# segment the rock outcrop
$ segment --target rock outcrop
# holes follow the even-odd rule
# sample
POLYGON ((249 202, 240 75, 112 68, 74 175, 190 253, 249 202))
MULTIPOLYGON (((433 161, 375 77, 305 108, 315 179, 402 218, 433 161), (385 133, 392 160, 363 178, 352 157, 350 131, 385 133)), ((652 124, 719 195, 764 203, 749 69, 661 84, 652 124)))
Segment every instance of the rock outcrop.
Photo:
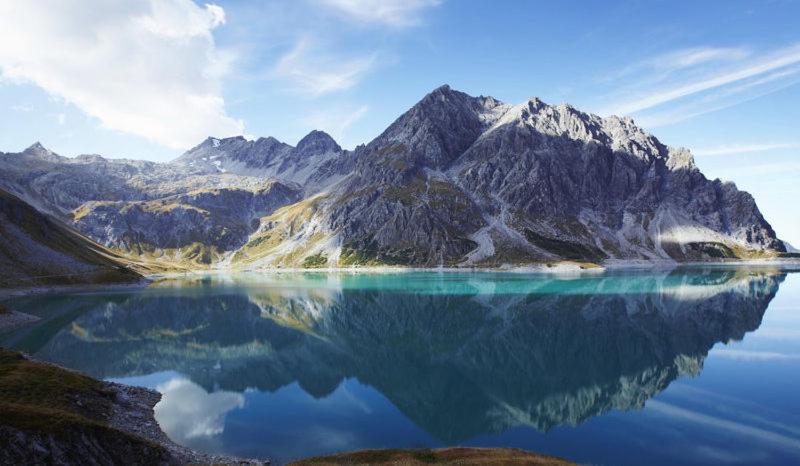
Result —
POLYGON ((38 211, 18 198, 0 189, 0 287, 25 287, 41 285, 132 282, 143 278, 138 273, 126 267, 124 259, 81 235, 59 221, 38 211))
POLYGON ((697 168, 688 149, 667 147, 626 118, 604 118, 579 111, 568 105, 551 106, 535 98, 518 105, 505 104, 491 97, 473 97, 443 85, 423 98, 370 143, 345 151, 325 132, 313 131, 294 147, 271 137, 251 141, 241 137, 208 139, 169 164, 124 160, 108 160, 96 155, 64 158, 36 144, 20 154, 0 154, 0 185, 44 211, 71 221, 93 239, 127 254, 174 261, 182 246, 191 245, 190 262, 234 267, 399 265, 418 266, 494 266, 571 261, 598 263, 609 260, 709 260, 774 257, 787 248, 760 213, 753 198, 731 183, 707 179, 697 168), (259 191, 268 180, 283 186, 283 194, 272 197, 269 209, 258 209, 240 198, 259 191), (205 209, 185 200, 199 191, 212 191, 223 208, 205 209))

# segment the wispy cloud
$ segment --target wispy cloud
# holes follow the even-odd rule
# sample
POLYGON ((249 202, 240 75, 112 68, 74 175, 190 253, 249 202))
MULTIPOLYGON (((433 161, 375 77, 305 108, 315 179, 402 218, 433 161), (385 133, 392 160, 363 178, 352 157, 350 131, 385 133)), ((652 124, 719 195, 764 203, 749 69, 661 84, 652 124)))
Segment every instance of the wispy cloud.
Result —
POLYGON ((763 351, 755 351, 728 349, 715 349, 710 352, 710 355, 743 361, 793 361, 800 360, 800 354, 791 354, 763 351))
POLYGON ((698 47, 694 48, 683 49, 663 55, 655 59, 647 61, 652 67, 672 70, 676 70, 711 62, 740 60, 748 57, 751 53, 749 49, 741 47, 735 48, 705 47, 698 47))
POLYGON ((386 25, 394 27, 407 27, 419 24, 425 11, 440 4, 442 0, 317 0, 318 3, 332 9, 342 15, 356 21, 369 24, 386 25))
POLYGON ((700 65, 713 62, 721 62, 741 60, 748 57, 751 53, 749 49, 742 47, 710 47, 706 46, 681 49, 635 62, 607 75, 605 81, 616 80, 634 74, 638 77, 647 76, 654 80, 663 79, 669 74, 700 65))
POLYGON ((626 67, 618 77, 619 89, 609 97, 614 102, 606 106, 603 113, 627 115, 635 114, 638 120, 647 126, 657 126, 672 123, 724 108, 777 91, 800 81, 800 43, 772 51, 756 53, 747 48, 724 48, 702 47, 674 51, 626 67))
POLYGON ((290 51, 281 57, 274 68, 273 73, 276 77, 289 80, 293 89, 311 96, 318 96, 333 92, 347 90, 355 85, 371 70, 376 63, 376 55, 353 58, 342 58, 329 53, 321 53, 313 49, 311 38, 301 38, 290 51))
POLYGON ((783 149, 788 149, 800 147, 800 144, 780 143, 775 144, 734 144, 694 149, 693 148, 692 153, 697 156, 713 156, 730 155, 750 153, 765 152, 783 149))
POLYGON ((800 439, 774 431, 714 416, 693 411, 656 400, 648 400, 646 408, 652 411, 675 419, 700 425, 707 429, 721 430, 777 446, 794 451, 800 451, 800 439))

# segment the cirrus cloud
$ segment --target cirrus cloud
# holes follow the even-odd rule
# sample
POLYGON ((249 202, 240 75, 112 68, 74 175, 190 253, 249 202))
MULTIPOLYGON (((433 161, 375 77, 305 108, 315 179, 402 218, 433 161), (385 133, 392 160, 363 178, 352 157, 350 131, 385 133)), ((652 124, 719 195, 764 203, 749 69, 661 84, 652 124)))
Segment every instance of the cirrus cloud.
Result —
POLYGON ((144 137, 175 149, 189 147, 208 135, 227 136, 241 134, 245 128, 242 122, 227 115, 220 85, 233 58, 231 54, 216 47, 211 31, 225 22, 225 13, 221 7, 211 4, 200 6, 189 0, 142 0, 100 3, 79 1, 44 0, 33 2, 0 2, 0 29, 9 40, 0 41, 0 70, 4 79, 32 83, 98 119, 104 128, 144 137))
POLYGON ((318 0, 319 3, 332 9, 347 17, 364 23, 381 24, 397 27, 404 27, 417 25, 421 20, 421 15, 425 10, 439 5, 442 0, 318 0))
POLYGON ((305 37, 299 40, 292 49, 280 58, 273 70, 273 77, 285 79, 292 83, 291 87, 300 93, 315 97, 333 92, 347 90, 355 85, 373 68, 376 61, 376 55, 365 56, 352 58, 344 58, 320 52, 313 50, 311 38, 305 37))

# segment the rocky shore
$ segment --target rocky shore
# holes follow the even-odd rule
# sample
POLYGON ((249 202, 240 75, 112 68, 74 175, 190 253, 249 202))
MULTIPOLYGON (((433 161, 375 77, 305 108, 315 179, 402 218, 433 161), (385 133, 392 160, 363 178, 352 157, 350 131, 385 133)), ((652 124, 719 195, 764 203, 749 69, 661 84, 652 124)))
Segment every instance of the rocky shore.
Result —
POLYGON ((158 392, 142 388, 95 380, 76 372, 52 364, 35 361, 23 354, 0 348, 0 464, 101 465, 117 464, 168 465, 188 464, 263 465, 270 464, 269 460, 246 459, 201 453, 175 444, 163 432, 154 418, 153 407, 162 398, 158 392))
MULTIPOLYGON (((172 442, 161 429, 154 417, 153 407, 161 400, 161 394, 149 389, 96 380, 74 371, 53 364, 36 361, 24 354, 0 347, 0 464, 55 465, 177 465, 196 464, 233 465, 270 465, 269 459, 251 459, 198 452, 172 442)), ((304 465, 389 465, 445 464, 476 465, 496 464, 563 466, 573 464, 561 459, 513 449, 457 448, 438 449, 411 449, 367 450, 306 459, 291 464, 304 465)))

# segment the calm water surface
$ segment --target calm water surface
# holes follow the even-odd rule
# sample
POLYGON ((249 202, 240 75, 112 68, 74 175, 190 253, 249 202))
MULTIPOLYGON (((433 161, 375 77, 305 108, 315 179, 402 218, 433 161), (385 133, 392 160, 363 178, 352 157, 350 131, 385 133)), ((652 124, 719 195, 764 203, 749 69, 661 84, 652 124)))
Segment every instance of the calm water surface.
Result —
POLYGON ((56 294, 14 299, 10 306, 43 318, 37 325, 0 336, 0 342, 100 378, 151 387, 164 393, 155 417, 174 441, 201 450, 284 461, 312 455, 367 448, 461 445, 520 447, 592 464, 800 464, 800 275, 783 269, 717 269, 662 272, 636 272, 565 278, 523 274, 465 273, 223 275, 163 280, 141 290, 56 294))

